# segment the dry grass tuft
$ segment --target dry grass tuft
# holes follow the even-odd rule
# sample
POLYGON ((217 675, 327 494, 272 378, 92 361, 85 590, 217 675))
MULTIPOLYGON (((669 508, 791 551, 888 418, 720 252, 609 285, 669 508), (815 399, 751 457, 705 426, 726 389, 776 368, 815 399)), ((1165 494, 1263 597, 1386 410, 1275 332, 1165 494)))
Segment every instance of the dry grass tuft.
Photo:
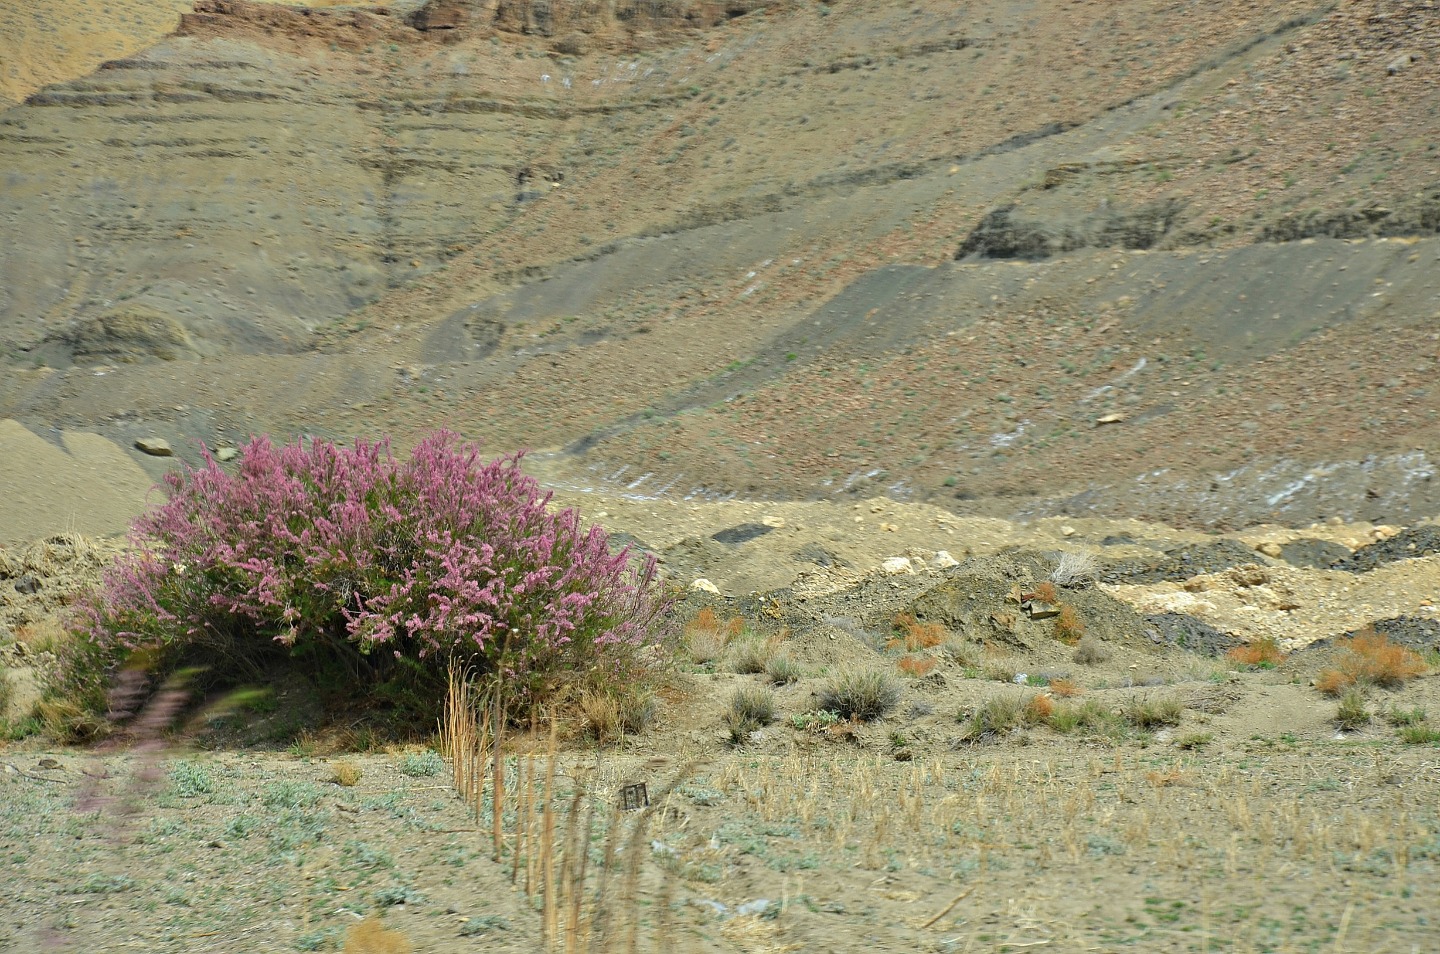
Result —
POLYGON ((1235 647, 1227 652, 1227 658, 1240 665, 1262 668, 1274 668, 1279 666, 1288 656, 1280 650, 1278 642, 1274 637, 1266 636, 1242 646, 1235 647))
POLYGON ((586 734, 602 743, 619 740, 622 730, 621 708, 619 701, 611 694, 595 691, 586 691, 578 699, 578 709, 583 721, 586 734))
POLYGON ((1109 660, 1110 654, 1101 642, 1093 637, 1080 639, 1072 658, 1074 662, 1084 665, 1096 665, 1101 664, 1109 660))
POLYGON ((1367 685, 1385 688, 1396 688, 1429 670, 1418 654, 1404 647, 1392 644, 1386 635, 1376 633, 1372 627, 1366 627, 1350 639, 1339 642, 1342 654, 1336 667, 1322 671, 1316 679, 1315 686, 1322 694, 1341 696, 1354 687, 1367 685))
POLYGON ((901 687, 890 674, 877 670, 852 670, 836 674, 821 687, 819 695, 820 708, 835 713, 843 719, 870 721, 883 717, 898 705, 901 697, 901 687))
POLYGON ((378 918, 372 916, 364 919, 353 926, 347 933, 343 950, 346 954, 410 954, 412 947, 408 939, 401 932, 386 929, 378 918))
POLYGON ((1071 604, 1061 604, 1059 614, 1054 621, 1054 632, 1057 639, 1068 645, 1076 645, 1083 639, 1086 629, 1084 622, 1071 604))
POLYGON ((703 607, 683 629, 683 644, 687 653, 693 662, 701 665, 717 660, 724 654, 727 647, 744 629, 744 621, 738 617, 722 621, 710 607, 703 607))
POLYGON ((948 633, 940 623, 925 623, 918 620, 913 614, 897 613, 892 621, 899 634, 887 642, 887 648, 894 649, 903 646, 908 653, 941 645, 948 637, 948 633))
POLYGON ((357 784, 363 773, 359 766, 353 762, 347 761, 335 763, 330 782, 344 787, 351 787, 357 784))

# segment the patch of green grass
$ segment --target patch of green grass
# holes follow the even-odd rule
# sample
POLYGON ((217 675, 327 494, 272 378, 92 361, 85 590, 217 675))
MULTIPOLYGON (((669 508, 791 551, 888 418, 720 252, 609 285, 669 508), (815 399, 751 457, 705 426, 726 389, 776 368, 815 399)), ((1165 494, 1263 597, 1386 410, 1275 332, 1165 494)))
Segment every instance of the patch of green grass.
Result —
POLYGON ((1405 725, 1399 731, 1399 736, 1404 743, 1414 745, 1433 744, 1440 743, 1440 729, 1436 729, 1426 725, 1405 725))
POLYGON ((1372 717, 1366 704, 1364 693, 1354 687, 1343 693, 1338 706, 1335 721, 1336 725, 1342 729, 1357 730, 1370 722, 1372 717))
POLYGON ((1137 728, 1146 730, 1179 724, 1185 707, 1179 699, 1172 697, 1147 698, 1132 699, 1122 710, 1122 715, 1126 722, 1137 728))
POLYGON ((261 791, 261 802, 268 807, 299 809, 313 807, 322 797, 322 791, 313 783, 286 781, 268 783, 261 791))
POLYGON ((183 798, 191 798, 213 794, 216 790, 213 778, 208 768, 203 764, 190 761, 184 761, 173 764, 169 772, 173 795, 183 798))
POLYGON ((445 768, 443 759, 434 750, 426 750, 418 753, 408 753, 402 758, 399 768, 401 774, 411 777, 432 777, 441 773, 445 768))

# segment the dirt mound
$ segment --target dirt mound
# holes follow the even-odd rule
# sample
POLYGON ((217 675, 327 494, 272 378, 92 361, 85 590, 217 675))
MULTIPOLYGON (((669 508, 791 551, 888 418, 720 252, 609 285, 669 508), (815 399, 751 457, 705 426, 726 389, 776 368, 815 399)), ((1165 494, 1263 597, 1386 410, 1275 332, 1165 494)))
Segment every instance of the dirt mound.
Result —
POLYGON ((1218 657, 1235 647, 1242 644, 1240 640, 1195 617, 1178 613, 1163 613, 1144 617, 1146 625, 1145 632, 1153 642, 1209 657, 1218 657))
POLYGON ((0 546, 0 638, 13 637, 16 631, 54 616, 73 601, 77 595, 99 583, 105 570, 124 545, 118 542, 89 539, 73 533, 61 533, 12 549, 0 546))
POLYGON ((1332 564, 1334 568, 1356 573, 1364 573, 1397 561, 1440 554, 1440 526, 1423 525, 1403 530, 1388 538, 1358 549, 1351 555, 1332 564))
POLYGON ((1387 637, 1391 642, 1421 653, 1440 652, 1440 620, 1406 615, 1378 620, 1345 633, 1315 641, 1305 649, 1327 650, 1334 648, 1340 640, 1350 639, 1361 633, 1374 633, 1387 637))
POLYGON ((1280 546, 1280 558, 1293 566, 1317 569, 1330 569, 1350 557, 1352 552, 1349 548, 1334 542, 1310 538, 1302 538, 1291 541, 1280 546))
POLYGON ((1153 559, 1126 559, 1105 565, 1099 574, 1102 582, 1114 584, 1146 584, 1167 581, 1179 582, 1203 574, 1216 573, 1238 566, 1254 563, 1261 558, 1250 548, 1237 541, 1226 539, 1204 544, 1189 545, 1163 550, 1163 556, 1153 559))

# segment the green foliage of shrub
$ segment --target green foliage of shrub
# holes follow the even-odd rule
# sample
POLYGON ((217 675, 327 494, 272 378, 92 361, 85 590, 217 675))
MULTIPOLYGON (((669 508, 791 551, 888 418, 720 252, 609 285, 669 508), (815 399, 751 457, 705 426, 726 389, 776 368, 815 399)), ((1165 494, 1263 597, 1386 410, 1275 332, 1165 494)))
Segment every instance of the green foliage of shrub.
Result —
POLYGON ((440 774, 444 769, 444 761, 433 749, 418 753, 412 752, 407 754, 402 758, 399 768, 401 774, 411 777, 430 777, 440 774))

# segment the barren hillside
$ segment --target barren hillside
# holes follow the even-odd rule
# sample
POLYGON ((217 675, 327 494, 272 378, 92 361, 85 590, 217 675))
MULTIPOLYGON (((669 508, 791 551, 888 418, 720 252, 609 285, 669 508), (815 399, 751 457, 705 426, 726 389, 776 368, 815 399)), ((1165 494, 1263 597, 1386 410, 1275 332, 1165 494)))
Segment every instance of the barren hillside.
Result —
POLYGON ((0 248, 0 413, 33 427, 87 427, 124 441, 155 432, 182 449, 251 432, 409 435, 443 423, 494 448, 545 448, 554 481, 613 481, 638 493, 796 498, 883 493, 983 515, 1128 514, 1215 527, 1338 516, 1395 521, 1433 511, 1435 315, 1440 314, 1440 118, 1434 110, 1440 40, 1433 4, 1265 2, 620 4, 612 14, 580 4, 415 3, 329 10, 205 0, 157 44, 36 93, 0 117, 0 223, 26 239, 0 248))

